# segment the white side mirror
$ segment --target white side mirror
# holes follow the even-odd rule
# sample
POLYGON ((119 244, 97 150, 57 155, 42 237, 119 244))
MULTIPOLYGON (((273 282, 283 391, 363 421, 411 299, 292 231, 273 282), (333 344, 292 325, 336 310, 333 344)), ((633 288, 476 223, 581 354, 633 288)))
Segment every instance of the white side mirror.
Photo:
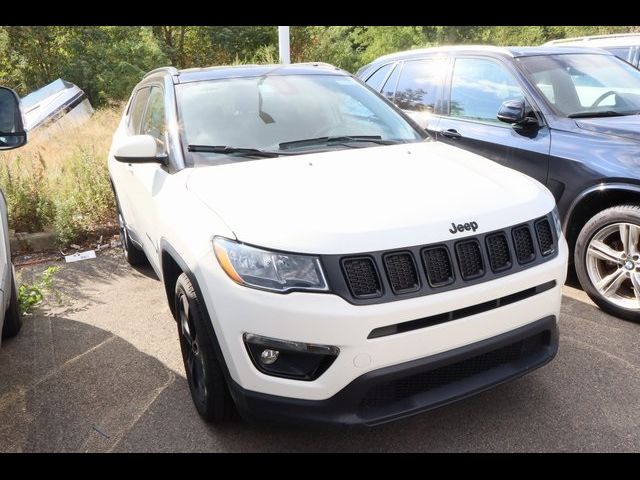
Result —
POLYGON ((125 163, 158 163, 165 164, 167 159, 165 154, 158 155, 157 150, 157 141, 150 135, 135 135, 126 138, 117 146, 114 153, 114 157, 117 161, 125 163))

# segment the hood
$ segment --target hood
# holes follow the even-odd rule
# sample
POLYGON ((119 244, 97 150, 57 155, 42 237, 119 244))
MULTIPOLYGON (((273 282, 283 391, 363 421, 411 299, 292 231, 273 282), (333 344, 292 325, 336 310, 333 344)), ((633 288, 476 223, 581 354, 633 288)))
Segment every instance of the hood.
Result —
POLYGON ((554 199, 544 186, 524 175, 461 149, 434 142, 363 148, 251 161, 193 169, 187 181, 187 188, 224 219, 240 241, 262 247, 301 253, 344 254, 398 248, 458 238, 502 228, 546 214, 554 208, 554 199), (462 224, 475 222, 478 230, 450 233, 452 223, 462 224))
POLYGON ((595 132, 602 134, 623 137, 633 140, 640 141, 640 115, 629 115, 631 116, 608 117, 576 120, 576 125, 582 129, 595 132))

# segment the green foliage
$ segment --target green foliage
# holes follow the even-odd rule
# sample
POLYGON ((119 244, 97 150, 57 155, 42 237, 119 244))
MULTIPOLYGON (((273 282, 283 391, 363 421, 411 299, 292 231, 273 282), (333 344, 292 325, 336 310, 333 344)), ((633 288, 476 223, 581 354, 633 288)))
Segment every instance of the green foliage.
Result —
POLYGON ((43 300, 45 292, 52 289, 55 274, 59 271, 60 267, 58 266, 50 266, 32 283, 22 283, 18 289, 18 301, 20 310, 22 314, 29 313, 33 308, 36 305, 43 300))
POLYGON ((106 162, 99 156, 93 148, 79 147, 61 167, 60 173, 51 187, 51 197, 54 207, 53 224, 58 242, 62 245, 67 245, 72 242, 81 240, 96 227, 115 218, 115 211, 112 191, 110 185, 106 162))
POLYGON ((63 246, 73 242, 81 242, 109 223, 115 226, 115 207, 109 179, 106 159, 113 133, 121 114, 120 108, 98 109, 89 120, 80 124, 62 121, 46 128, 36 130, 27 145, 17 150, 0 153, 0 186, 7 197, 9 226, 19 232, 36 232, 52 228, 55 232, 59 243, 63 246))
MULTIPOLYGON (((15 88, 23 95, 60 77, 75 83, 86 92, 95 107, 127 98, 132 88, 148 70, 168 64, 183 68, 240 63, 277 63, 277 26, 6 26, 0 28, 0 82, 15 88)), ((352 72, 381 55, 410 48, 444 44, 473 43, 504 45, 537 45, 553 39, 585 35, 640 31, 638 26, 293 26, 291 30, 291 61, 321 61, 331 63, 352 72)))
POLYGON ((412 26, 371 26, 367 27, 357 27, 351 35, 357 46, 360 52, 358 60, 358 67, 362 66, 374 60, 379 56, 399 51, 420 47, 424 47, 429 46, 423 31, 422 27, 412 26))
POLYGON ((0 58, 6 58, 0 67, 6 83, 23 95, 58 78, 63 78, 76 84, 84 90, 94 106, 100 106, 112 100, 119 100, 127 98, 132 88, 148 70, 169 62, 167 56, 160 48, 147 27, 104 26, 9 26, 1 28, 7 43, 0 42, 0 58))
POLYGON ((12 164, 6 163, 0 164, 0 185, 6 197, 8 208, 8 219, 10 227, 20 232, 35 232, 43 230, 52 214, 53 206, 47 186, 44 181, 44 172, 45 166, 40 156, 36 162, 28 164, 18 155, 12 164))

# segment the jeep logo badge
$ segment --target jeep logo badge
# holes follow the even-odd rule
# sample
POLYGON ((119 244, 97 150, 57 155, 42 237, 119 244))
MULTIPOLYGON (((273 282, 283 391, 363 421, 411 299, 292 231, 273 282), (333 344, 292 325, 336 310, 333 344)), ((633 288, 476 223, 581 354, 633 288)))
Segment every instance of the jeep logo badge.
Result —
POLYGON ((456 224, 452 222, 451 225, 452 226, 449 230, 450 233, 455 234, 458 232, 469 231, 471 230, 475 232, 477 230, 478 226, 478 224, 474 221, 472 221, 467 223, 461 224, 456 224))

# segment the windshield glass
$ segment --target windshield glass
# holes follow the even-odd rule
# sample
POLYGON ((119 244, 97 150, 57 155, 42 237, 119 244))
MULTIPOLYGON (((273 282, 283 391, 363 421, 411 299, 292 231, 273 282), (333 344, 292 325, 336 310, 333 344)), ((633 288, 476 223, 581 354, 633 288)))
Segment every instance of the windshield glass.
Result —
POLYGON ((303 153, 312 150, 365 147, 389 143, 422 141, 426 135, 418 132, 397 112, 374 93, 350 77, 333 75, 274 75, 267 76, 210 80, 177 85, 177 95, 182 130, 195 162, 222 163, 238 160, 250 149, 286 154, 303 153), (204 146, 227 147, 213 152, 205 150, 204 146), (241 155, 229 155, 233 149, 244 149, 233 153, 241 155))
POLYGON ((517 60, 533 83, 546 99, 556 114, 563 116, 587 116, 637 114, 640 110, 640 71, 613 55, 585 54, 559 54, 540 56, 522 57, 517 60))

